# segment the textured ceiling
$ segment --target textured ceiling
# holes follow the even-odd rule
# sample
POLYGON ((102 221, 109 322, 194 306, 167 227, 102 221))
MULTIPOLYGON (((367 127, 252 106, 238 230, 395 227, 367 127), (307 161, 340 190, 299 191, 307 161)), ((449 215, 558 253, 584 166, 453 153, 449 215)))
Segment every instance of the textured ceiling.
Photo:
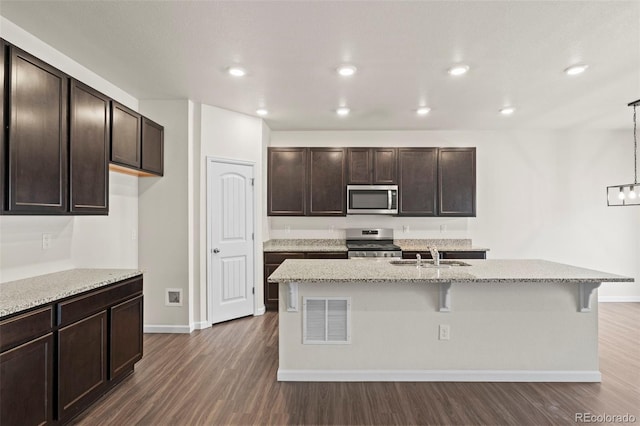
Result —
POLYGON ((273 130, 326 129, 571 129, 630 128, 632 115, 626 104, 640 97, 640 1, 493 1, 409 1, 266 1, 166 2, 146 1, 1 1, 1 15, 141 100, 184 98, 252 115, 263 104, 270 112, 265 121, 273 130), (335 74, 335 66, 347 61, 359 67, 356 76, 346 79, 335 74), (568 78, 562 70, 579 61, 591 66, 585 74, 568 78), (467 75, 455 78, 445 72, 455 62, 464 62, 472 68, 467 75), (225 74, 225 68, 236 63, 248 68, 249 74, 240 80, 225 74), (352 108, 352 115, 339 119, 333 111, 342 103, 352 108), (518 109, 512 117, 500 117, 497 110, 508 103, 518 109), (415 110, 421 102, 433 109, 427 117, 416 117, 415 110))

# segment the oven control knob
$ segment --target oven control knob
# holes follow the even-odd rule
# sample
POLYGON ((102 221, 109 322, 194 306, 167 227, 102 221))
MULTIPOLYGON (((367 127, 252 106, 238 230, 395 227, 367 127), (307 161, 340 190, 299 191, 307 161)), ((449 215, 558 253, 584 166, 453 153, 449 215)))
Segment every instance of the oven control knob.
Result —
POLYGON ((390 254, 385 252, 383 255, 384 257, 388 257, 389 255, 390 254))

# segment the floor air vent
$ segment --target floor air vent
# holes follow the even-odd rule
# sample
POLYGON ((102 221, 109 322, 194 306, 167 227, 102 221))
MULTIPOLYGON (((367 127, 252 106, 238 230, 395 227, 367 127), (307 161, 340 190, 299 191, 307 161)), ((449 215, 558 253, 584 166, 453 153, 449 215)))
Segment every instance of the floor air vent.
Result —
POLYGON ((350 298, 346 297, 326 297, 322 298, 318 297, 303 297, 303 344, 346 344, 350 343, 350 298))

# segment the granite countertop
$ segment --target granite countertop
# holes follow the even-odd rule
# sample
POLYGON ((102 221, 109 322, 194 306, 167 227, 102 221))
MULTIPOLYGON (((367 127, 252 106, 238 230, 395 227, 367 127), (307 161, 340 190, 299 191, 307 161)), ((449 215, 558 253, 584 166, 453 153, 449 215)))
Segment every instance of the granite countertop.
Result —
POLYGON ((447 269, 419 268, 413 265, 392 265, 389 260, 354 259, 348 260, 314 260, 288 259, 268 278, 268 282, 295 282, 302 283, 325 282, 369 282, 373 283, 396 282, 446 283, 455 282, 537 282, 560 283, 610 282, 634 282, 633 278, 542 260, 463 260, 471 266, 455 266, 447 269))
MULTIPOLYGON (((339 239, 275 239, 264 242, 263 247, 263 252, 342 252, 347 251, 346 241, 339 239)), ((489 248, 473 247, 470 239, 395 239, 394 243, 399 246, 404 251, 428 251, 429 247, 435 246, 439 251, 489 251, 489 248)))
POLYGON ((346 252, 347 249, 345 240, 337 239, 276 239, 267 241, 263 245, 264 252, 346 252))
POLYGON ((14 314, 35 307, 43 305, 90 290, 101 287, 142 274, 142 271, 134 269, 73 269, 0 284, 0 318, 9 315, 14 314))

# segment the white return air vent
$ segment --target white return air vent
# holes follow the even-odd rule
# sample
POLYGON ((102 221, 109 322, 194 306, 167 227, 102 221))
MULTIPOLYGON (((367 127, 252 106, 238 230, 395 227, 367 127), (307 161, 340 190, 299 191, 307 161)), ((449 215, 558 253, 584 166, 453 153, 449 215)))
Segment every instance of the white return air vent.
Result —
POLYGON ((303 344, 350 344, 350 315, 351 301, 349 297, 303 297, 303 344))

